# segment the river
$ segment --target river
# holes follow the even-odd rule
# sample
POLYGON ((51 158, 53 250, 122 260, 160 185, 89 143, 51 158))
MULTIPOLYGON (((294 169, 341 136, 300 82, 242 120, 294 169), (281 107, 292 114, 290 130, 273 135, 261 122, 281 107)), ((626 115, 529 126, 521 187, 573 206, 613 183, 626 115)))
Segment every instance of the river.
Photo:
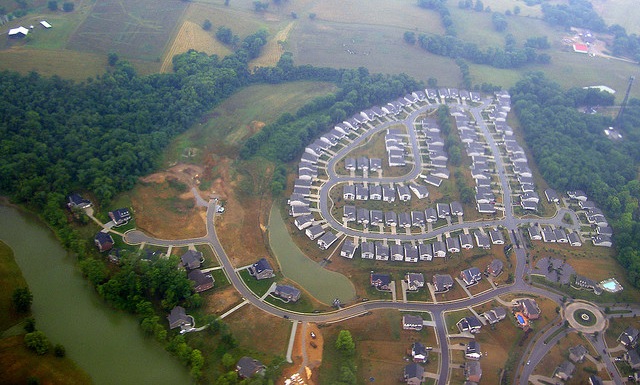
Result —
POLYGON ((65 346, 68 356, 90 375, 96 385, 125 384, 188 384, 192 382, 185 368, 153 339, 144 337, 134 316, 110 309, 80 274, 74 263, 75 258, 68 255, 58 242, 50 230, 37 219, 14 208, 0 205, 0 239, 12 248, 17 262, 34 296, 32 309, 38 329, 44 331, 52 343, 60 343, 65 346))
MULTIPOLYGON (((270 210, 269 225, 269 244, 280 265, 283 275, 296 282, 306 290, 318 300, 326 304, 332 304, 333 300, 338 298, 344 303, 351 301, 355 298, 356 293, 352 282, 342 274, 327 270, 305 255, 297 246, 289 234, 285 223, 275 202, 270 210)), ((338 246, 333 246, 332 251, 338 246)))

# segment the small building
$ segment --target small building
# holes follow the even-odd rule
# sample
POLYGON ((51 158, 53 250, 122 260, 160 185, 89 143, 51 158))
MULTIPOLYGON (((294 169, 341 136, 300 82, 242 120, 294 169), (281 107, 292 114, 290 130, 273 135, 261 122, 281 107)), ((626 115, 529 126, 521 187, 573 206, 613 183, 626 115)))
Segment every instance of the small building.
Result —
POLYGON ((499 230, 489 230, 489 235, 493 244, 497 244, 502 245, 505 243, 503 235, 501 231, 499 230))
POLYGON ((586 347, 580 344, 576 346, 569 348, 569 360, 576 364, 584 361, 585 357, 588 353, 588 351, 586 347))
POLYGON ((24 27, 20 26, 19 27, 10 29, 8 32, 8 37, 11 38, 19 38, 26 37, 30 30, 24 27))
POLYGON ((437 221, 438 219, 438 215, 436 209, 432 208, 429 208, 425 209, 425 219, 427 223, 432 223, 437 221))
POLYGON ((299 300, 301 294, 300 290, 292 286, 286 285, 276 285, 275 289, 273 292, 274 295, 282 299, 286 302, 295 302, 299 300))
POLYGON ((563 363, 558 366, 554 372, 553 376, 565 381, 569 380, 572 376, 575 370, 575 365, 572 363, 568 361, 564 361, 563 363))
POLYGON ((355 199, 358 200, 368 200, 369 194, 369 187, 362 184, 356 184, 355 187, 355 199))
POLYGON ((422 185, 412 184, 410 184, 409 187, 416 197, 418 199, 423 199, 428 197, 429 196, 429 192, 427 187, 422 185))
POLYGON ((398 185, 397 188, 397 193, 400 201, 406 202, 410 200, 411 198, 411 193, 409 187, 402 185, 398 185))
POLYGON ((633 349, 628 351, 624 354, 624 358, 625 360, 633 370, 635 370, 640 369, 640 356, 636 350, 634 349, 633 349))
POLYGON ((473 334, 477 333, 482 327, 482 324, 475 316, 463 317, 456 325, 461 333, 465 332, 469 332, 473 334))
POLYGON ((436 292, 446 292, 451 288, 453 287, 454 282, 452 278, 449 274, 435 274, 433 277, 433 284, 436 292))
POLYGON ((436 258, 445 258, 446 256, 446 245, 444 241, 434 241, 432 245, 433 251, 433 256, 436 258))
POLYGON ((351 185, 347 185, 343 186, 343 199, 346 200, 354 200, 355 198, 355 186, 351 185))
POLYGON ((433 252, 432 245, 430 244, 418 244, 419 257, 421 261, 431 261, 433 258, 433 252))
POLYGON ((352 259, 355 253, 355 251, 357 247, 351 240, 348 239, 343 242, 340 253, 340 256, 343 257, 347 258, 352 259))
POLYGON ((392 243, 390 246, 390 252, 391 260, 394 261, 403 261, 405 256, 404 253, 404 247, 400 244, 392 243))
POLYGON ((187 250, 181 257, 182 264, 185 268, 190 270, 199 268, 204 261, 203 253, 195 250, 187 250))
POLYGON ((560 202, 560 198, 556 191, 552 189, 546 189, 544 192, 546 198, 549 203, 558 203, 560 202))
POLYGON ((418 262, 419 257, 418 248, 417 246, 409 244, 405 244, 404 247, 404 261, 407 262, 411 262, 413 263, 418 262))
POLYGON ((321 250, 326 250, 329 248, 336 242, 338 238, 337 237, 333 232, 329 231, 330 232, 327 232, 318 239, 317 243, 321 250))
POLYGON ((256 375, 264 375, 266 368, 261 362, 257 360, 246 356, 241 358, 238 362, 236 366, 236 370, 240 379, 251 378, 256 375))
POLYGON ((373 185, 369 187, 369 199, 372 200, 382 200, 382 186, 378 185, 373 185))
POLYGON ((423 287, 424 287, 425 282, 423 273, 407 273, 405 276, 405 282, 406 280, 408 290, 412 291, 416 291, 423 287))
POLYGON ((465 379, 472 382, 479 383, 481 379, 482 375, 482 371, 481 366, 479 361, 466 361, 464 365, 464 369, 465 379))
POLYGON ((419 385, 423 383, 424 371, 423 367, 414 362, 414 363, 405 366, 404 371, 403 377, 406 384, 411 385, 419 385))
POLYGON ((412 211, 411 214, 411 222, 412 226, 417 227, 424 227, 425 223, 426 223, 425 216, 424 212, 420 211, 412 211))
POLYGON ((468 250, 473 248, 473 239, 472 235, 463 233, 462 232, 459 236, 460 248, 468 250))
POLYGON ((318 238, 324 234, 325 232, 321 225, 317 224, 319 225, 314 225, 306 229, 305 232, 306 236, 311 240, 314 240, 318 238))
POLYGON ((169 324, 169 328, 172 329, 180 327, 183 328, 189 328, 193 326, 193 320, 191 316, 187 315, 185 309, 180 306, 175 306, 171 311, 167 317, 169 324))
POLYGON ((582 242, 579 235, 575 232, 572 232, 567 235, 568 239, 570 245, 576 247, 582 246, 582 242))
POLYGON ((425 363, 429 360, 428 359, 429 352, 423 344, 419 342, 414 342, 412 345, 411 351, 411 355, 414 362, 419 363, 425 363))
POLYGON ((587 201, 588 198, 586 194, 581 190, 574 190, 570 191, 567 191, 567 196, 568 194, 569 198, 579 201, 587 201))
POLYGON ((485 318, 489 323, 490 324, 494 324, 506 318, 507 313, 505 308, 499 307, 497 307, 481 314, 481 316, 485 318))
POLYGON ((389 291, 391 282, 391 278, 390 275, 386 274, 375 273, 371 273, 370 276, 370 284, 378 290, 381 291, 389 291))
POLYGON ((112 249, 114 244, 114 241, 110 234, 101 231, 96 234, 94 238, 94 242, 99 251, 102 252, 107 251, 112 249))
POLYGON ((539 319, 540 314, 540 310, 535 300, 526 298, 518 301, 519 308, 525 316, 531 320, 539 319))
POLYGON ((489 237, 484 234, 478 230, 477 229, 474 233, 474 237, 477 245, 479 248, 486 249, 490 249, 491 245, 489 237))
POLYGON ((52 28, 52 25, 45 20, 41 20, 43 21, 40 21, 40 23, 45 29, 49 29, 52 28))
POLYGON ((536 226, 531 226, 526 230, 528 230, 528 234, 531 240, 542 240, 542 236, 540 231, 538 227, 536 226))
POLYGON ((254 277, 258 280, 266 279, 275 277, 274 271, 267 260, 265 258, 261 258, 261 259, 249 267, 248 266, 248 271, 250 275, 254 277))
POLYGON ((502 261, 498 259, 493 259, 486 269, 486 273, 491 276, 496 277, 500 275, 503 271, 503 269, 504 265, 502 261))
POLYGON ((460 276, 460 278, 464 281, 467 286, 471 286, 474 285, 479 282, 482 278, 482 274, 478 268, 476 267, 472 267, 461 271, 460 276))
POLYGON ((632 349, 636 347, 639 338, 640 332, 639 330, 633 327, 629 327, 618 337, 618 341, 628 349, 632 349))
POLYGON ((187 278, 194 283, 194 289, 196 293, 199 293, 207 290, 213 288, 215 281, 210 273, 204 273, 198 269, 188 271, 187 278))
POLYGON ((68 201, 67 205, 70 209, 71 208, 77 207, 83 209, 93 206, 90 200, 83 198, 80 194, 76 193, 73 193, 68 196, 68 201))
POLYGON ((474 340, 470 340, 467 344, 465 351, 465 358, 473 360, 477 360, 481 358, 482 357, 482 353, 480 348, 480 344, 476 341, 474 340))
POLYGON ((362 242, 360 246, 361 250, 361 258, 366 259, 374 259, 375 253, 374 244, 371 242, 362 242))
POLYGON ((598 235, 594 237, 592 237, 592 241, 594 246, 611 247, 612 247, 612 241, 610 236, 604 235, 598 235))
POLYGON ((454 216, 462 217, 464 214, 463 208, 461 203, 456 201, 454 201, 450 203, 450 213, 453 217, 454 216))
POLYGON ((122 208, 115 210, 108 213, 109 216, 113 222, 115 226, 120 226, 126 224, 131 219, 131 215, 128 209, 126 208, 122 208))
MULTIPOLYGON (((303 230, 313 225, 314 221, 314 218, 313 214, 306 214, 308 215, 304 215, 296 217, 294 221, 295 226, 300 230, 303 230)), ((347 211, 345 208, 345 213, 346 215, 347 211)), ((345 220, 350 221, 346 217, 345 220)))
POLYGON ((448 251, 452 253, 458 253, 462 250, 461 249, 460 243, 458 237, 453 236, 455 237, 446 237, 445 242, 447 247, 447 251, 448 251))
POLYGON ((438 217, 443 219, 451 215, 450 205, 442 203, 437 203, 436 205, 436 209, 438 217))
POLYGON ((404 314, 402 320, 402 325, 404 330, 413 330, 418 331, 422 330, 422 329, 424 325, 424 321, 421 316, 416 316, 408 314, 404 314))

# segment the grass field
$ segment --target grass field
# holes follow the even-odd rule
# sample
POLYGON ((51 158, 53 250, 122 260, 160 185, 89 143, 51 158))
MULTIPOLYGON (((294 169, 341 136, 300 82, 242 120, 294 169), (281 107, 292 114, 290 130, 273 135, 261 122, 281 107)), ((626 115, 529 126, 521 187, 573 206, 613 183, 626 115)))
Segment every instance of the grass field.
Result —
POLYGON ((632 0, 617 0, 613 1, 599 0, 592 0, 591 3, 593 4, 594 8, 603 18, 608 25, 618 24, 624 27, 628 34, 634 33, 636 34, 640 33, 640 25, 637 20, 640 20, 640 9, 636 1, 632 0))
POLYGON ((175 33, 178 23, 189 3, 177 0, 164 1, 161 5, 152 0, 141 0, 133 2, 120 2, 109 0, 96 0, 91 12, 69 39, 68 48, 79 51, 96 52, 106 54, 114 51, 124 58, 131 58, 159 62, 171 37, 175 33))
POLYGON ((9 246, 0 241, 0 329, 0 333, 19 322, 24 316, 16 313, 13 307, 12 300, 12 294, 16 288, 27 287, 27 283, 22 275, 21 271, 14 258, 13 252, 9 246))
POLYGON ((23 384, 30 383, 28 379, 33 378, 37 378, 41 384, 58 384, 81 385, 93 383, 89 375, 76 366, 69 358, 59 358, 54 356, 52 351, 42 356, 37 355, 25 347, 23 335, 18 335, 0 340, 0 371, 2 374, 2 383, 7 384, 23 384))

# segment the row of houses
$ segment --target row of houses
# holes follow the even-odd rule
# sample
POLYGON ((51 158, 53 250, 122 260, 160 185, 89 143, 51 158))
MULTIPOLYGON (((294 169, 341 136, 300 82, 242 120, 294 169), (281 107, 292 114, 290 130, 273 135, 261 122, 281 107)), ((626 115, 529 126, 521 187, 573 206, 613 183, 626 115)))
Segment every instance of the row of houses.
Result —
POLYGON ((399 201, 406 202, 412 200, 412 193, 419 199, 427 198, 429 194, 428 187, 412 183, 407 185, 399 183, 394 186, 394 184, 385 185, 379 184, 363 184, 357 183, 353 185, 344 184, 343 189, 343 199, 349 201, 357 200, 362 201, 381 201, 391 203, 396 201, 396 197, 399 201))
POLYGON ((443 103, 447 101, 458 101, 456 102, 470 101, 478 103, 481 102, 481 97, 480 93, 474 92, 469 92, 468 90, 452 88, 443 88, 445 87, 437 89, 431 88, 426 88, 427 97, 432 100, 437 101, 439 98, 443 103))
POLYGON ((359 158, 349 157, 345 158, 344 162, 344 166, 347 171, 358 171, 363 173, 372 172, 376 172, 382 169, 382 160, 379 158, 367 158, 369 157, 357 157, 359 158))
POLYGON ((355 243, 348 239, 343 242, 340 253, 342 257, 352 259, 359 248, 361 259, 367 259, 383 261, 402 261, 407 262, 430 261, 434 258, 446 258, 447 252, 452 253, 460 252, 463 249, 470 249, 474 247, 474 242, 477 247, 484 249, 489 249, 492 245, 505 245, 504 236, 500 230, 495 229, 491 229, 487 235, 479 230, 474 231, 473 234, 461 233, 457 235, 444 237, 444 241, 438 240, 428 243, 420 243, 416 245, 409 243, 403 244, 398 240, 389 242, 377 241, 364 241, 360 243, 355 243))
MULTIPOLYGON (((342 219, 345 223, 349 223, 353 222, 363 226, 384 226, 408 228, 411 227, 424 228, 426 224, 435 222, 440 219, 445 219, 452 216, 458 217, 462 217, 464 213, 462 206, 459 202, 453 202, 450 204, 444 204, 438 203, 435 208, 428 208, 423 211, 419 210, 397 213, 393 211, 371 210, 364 208, 356 208, 356 206, 348 205, 343 206, 343 212, 342 219)), ((466 235, 461 243, 467 239, 466 235)))
POLYGON ((611 247, 612 243, 613 229, 609 224, 602 210, 598 208, 595 202, 589 200, 587 195, 582 190, 572 190, 566 192, 571 201, 577 204, 584 213, 588 224, 593 225, 596 229, 596 235, 592 237, 592 241, 595 246, 611 247))
POLYGON ((567 233, 563 228, 554 228, 550 226, 544 226, 540 227, 536 225, 532 225, 527 228, 527 233, 532 241, 542 241, 546 243, 562 243, 569 244, 576 247, 582 246, 582 242, 578 233, 572 232, 567 233))
MULTIPOLYGON (((421 121, 421 127, 420 131, 424 137, 430 166, 435 170, 442 169, 447 169, 448 155, 445 150, 445 140, 441 133, 436 120, 431 118, 426 118, 421 121)), ((447 172, 446 177, 441 179, 448 179, 448 174, 447 172)))
POLYGON ((401 167, 406 165, 406 156, 407 154, 403 137, 403 132, 399 129, 387 129, 385 136, 385 149, 387 153, 388 163, 390 167, 401 167))

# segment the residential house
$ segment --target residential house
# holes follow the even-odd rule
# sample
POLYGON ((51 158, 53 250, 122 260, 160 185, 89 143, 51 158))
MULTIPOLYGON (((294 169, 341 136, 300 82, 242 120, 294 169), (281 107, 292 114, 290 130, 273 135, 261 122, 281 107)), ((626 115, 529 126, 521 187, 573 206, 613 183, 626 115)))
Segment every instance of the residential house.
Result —
POLYGON ((416 291, 423 287, 424 287, 425 282, 423 273, 407 273, 405 276, 405 282, 406 280, 408 290, 412 291, 416 291))
POLYGON ((273 292, 274 295, 282 299, 287 303, 291 302, 295 302, 299 300, 301 294, 300 290, 292 286, 284 285, 276 285, 275 289, 273 292))
POLYGON ((68 201, 67 206, 70 208, 78 207, 76 208, 84 209, 92 206, 92 204, 90 200, 83 198, 80 194, 76 193, 73 193, 68 196, 68 201))
POLYGON ((636 370, 640 369, 640 356, 636 350, 632 349, 624 353, 624 358, 627 363, 628 363, 632 370, 636 370))
POLYGON ((304 206, 300 205, 301 206, 291 206, 289 210, 289 214, 293 217, 296 218, 302 216, 306 216, 311 215, 311 212, 308 206, 304 206))
POLYGON ((392 211, 388 211, 384 213, 384 224, 387 226, 396 226, 397 224, 397 214, 394 212, 392 211))
POLYGON ((114 244, 114 241, 110 234, 101 231, 96 234, 94 238, 94 242, 99 251, 102 252, 107 251, 112 249, 114 244))
POLYGON ((601 235, 612 236, 613 234, 613 230, 611 226, 598 226, 596 230, 597 232, 597 234, 601 235))
POLYGON ((405 244, 404 247, 404 261, 407 262, 414 262, 412 263, 418 262, 419 257, 418 250, 417 246, 409 244, 405 244))
POLYGON ((546 189, 544 192, 546 198, 549 203, 558 203, 560 202, 560 198, 556 191, 552 189, 546 189))
POLYGON ((366 186, 362 184, 356 184, 355 187, 355 199, 358 200, 368 200, 369 195, 369 191, 368 186, 366 186))
POLYGON ((423 199, 428 197, 429 196, 429 192, 427 187, 422 185, 412 184, 410 184, 409 187, 414 194, 417 198, 418 199, 423 199))
POLYGON ((379 226, 383 224, 384 216, 383 212, 380 210, 371 210, 370 213, 370 225, 373 226, 379 226))
POLYGON ((422 330, 424 322, 424 321, 420 316, 416 316, 407 314, 404 314, 402 320, 402 325, 404 330, 413 330, 418 331, 422 330))
POLYGON ((426 222, 425 220, 425 216, 424 212, 420 211, 412 211, 411 214, 411 222, 412 226, 417 227, 424 227, 426 222))
POLYGON ((423 176, 422 179, 427 183, 436 187, 440 187, 441 183, 442 183, 442 179, 439 178, 432 175, 426 175, 428 176, 423 176))
POLYGON ((128 209, 126 208, 122 208, 115 210, 108 213, 109 216, 113 222, 115 226, 120 226, 126 224, 131 219, 131 215, 128 209))
POLYGON ((402 185, 398 185, 397 188, 397 192, 399 200, 405 202, 409 201, 411 198, 411 193, 409 187, 402 185))
POLYGON ((345 205, 343 208, 343 219, 347 222, 351 222, 356 220, 356 207, 352 205, 345 205))
POLYGON ((566 233, 563 229, 559 228, 557 228, 553 230, 557 242, 560 243, 568 243, 568 239, 566 233))
POLYGON ((540 231, 538 227, 536 226, 531 226, 526 230, 528 230, 528 234, 531 240, 542 240, 542 236, 540 231))
POLYGON ((347 258, 352 259, 355 253, 355 251, 357 247, 351 240, 348 239, 343 242, 340 253, 340 256, 343 257, 347 258))
POLYGON ((558 366, 554 372, 553 376, 559 378, 564 381, 565 381, 569 380, 572 376, 575 370, 575 365, 572 363, 568 361, 564 361, 563 363, 558 366))
POLYGON ((356 223, 364 226, 365 227, 369 226, 370 220, 370 213, 368 209, 364 208, 358 208, 356 211, 356 223))
POLYGON ((313 225, 305 230, 305 233, 310 240, 314 240, 318 238, 324 234, 325 232, 321 225, 313 225))
POLYGON ((354 200, 355 198, 355 186, 351 185, 344 185, 343 188, 343 199, 346 200, 354 200))
POLYGON ((505 243, 505 241, 502 232, 499 230, 489 230, 489 235, 493 244, 497 244, 501 245, 505 243))
POLYGON ((578 289, 584 289, 594 291, 594 293, 598 295, 602 293, 602 289, 600 288, 596 282, 584 276, 578 275, 576 275, 573 284, 574 287, 578 289))
POLYGON ((477 360, 481 358, 482 357, 482 353, 480 348, 480 344, 476 341, 474 340, 470 340, 467 344, 465 351, 465 358, 473 360, 477 360))
POLYGON ((474 285, 479 282, 482 278, 482 274, 480 270, 476 267, 472 267, 461 271, 460 276, 460 278, 464 281, 467 286, 471 286, 474 285))
POLYGON ((299 178, 294 181, 294 187, 306 188, 310 188, 312 184, 312 181, 308 179, 301 179, 299 178))
POLYGON ((390 286, 391 282, 391 278, 390 275, 386 274, 375 273, 371 273, 370 276, 370 284, 378 290, 381 291, 389 291, 390 286))
POLYGON ((350 157, 345 159, 345 169, 349 171, 355 171, 356 169, 356 162, 355 158, 350 157))
POLYGON ((182 264, 185 268, 190 270, 199 268, 204 261, 203 253, 195 250, 187 250, 181 257, 182 264))
POLYGON ((603 380, 599 377, 595 375, 590 375, 589 378, 589 385, 604 385, 604 384, 603 380))
POLYGON ((437 169, 432 171, 430 175, 437 177, 441 179, 449 179, 450 175, 450 171, 446 168, 439 168, 437 169))
POLYGON ((425 219, 427 223, 432 223, 437 221, 438 219, 438 215, 436 209, 432 208, 429 208, 425 209, 425 219))
POLYGON ((215 280, 210 273, 204 273, 198 269, 188 271, 187 278, 194 283, 194 289, 196 293, 199 293, 207 290, 213 288, 215 280))
POLYGON ((520 203, 520 205, 523 210, 532 211, 537 211, 537 203, 529 201, 525 201, 523 199, 520 203))
POLYGON ((450 203, 450 213, 453 217, 454 216, 462 217, 464 214, 463 208, 460 202, 455 201, 450 203))
POLYGON ((395 191, 392 186, 383 186, 382 193, 384 202, 394 202, 396 197, 395 192, 395 191))
POLYGON ((439 258, 445 258, 446 256, 446 246, 445 242, 441 241, 434 241, 432 245, 433 249, 433 256, 439 258))
POLYGON ((477 203, 477 209, 479 213, 484 214, 495 214, 496 210, 494 204, 490 203, 477 203))
POLYGON ((479 361, 466 361, 464 365, 464 369, 465 379, 472 382, 479 383, 481 379, 482 375, 482 371, 481 366, 479 361))
POLYGON ((519 308, 525 316, 531 320, 534 320, 539 318, 541 312, 535 300, 526 298, 518 301, 519 308))
POLYGON ((474 236, 477 246, 480 248, 486 249, 490 249, 491 245, 489 237, 481 232, 479 229, 474 232, 474 236))
POLYGON ((374 259, 375 252, 374 245, 372 242, 362 242, 360 246, 361 250, 361 258, 366 259, 374 259))
POLYGON ((423 383, 424 371, 423 367, 414 362, 414 363, 405 366, 404 371, 403 377, 406 384, 411 385, 419 385, 423 383))
POLYGON ((404 212, 402 212, 398 214, 398 226, 402 228, 407 228, 411 227, 411 217, 410 213, 404 212))
POLYGON ((356 169, 363 172, 369 170, 369 159, 365 157, 358 157, 356 160, 356 169))
POLYGON ((640 334, 639 330, 633 327, 629 327, 618 337, 618 341, 628 349, 632 349, 636 347, 640 334))
POLYGON ((544 227, 542 230, 542 237, 543 241, 549 243, 549 242, 554 243, 557 241, 555 233, 552 229, 548 227, 544 227))
POLYGON ((414 362, 419 363, 426 363, 428 359, 429 352, 423 344, 419 342, 414 342, 412 345, 411 351, 411 355, 414 362))
POLYGON ((443 219, 451 215, 450 205, 442 203, 437 203, 436 205, 436 209, 438 217, 439 218, 443 218, 443 219))
POLYGON ((371 185, 369 188, 369 199, 372 200, 382 200, 382 186, 378 185, 371 185))
POLYGON ((325 233, 318 239, 317 243, 321 250, 326 250, 332 246, 332 244, 336 242, 338 238, 337 238, 336 234, 330 231, 325 233))
POLYGON ((473 248, 473 238, 471 234, 461 233, 459 236, 460 248, 468 250, 473 248))
POLYGON ((376 242, 375 243, 375 259, 378 260, 384 261, 388 261, 390 257, 390 249, 388 245, 383 243, 379 241, 378 241, 376 242))
POLYGON ((588 351, 586 347, 580 344, 576 346, 569 348, 569 360, 576 364, 584 361, 585 357, 588 353, 588 351))
POLYGON ((241 358, 238 362, 236 366, 236 370, 238 375, 241 379, 250 378, 256 375, 264 375, 266 368, 261 362, 257 360, 246 356, 241 358))
POLYGON ((504 265, 502 261, 498 259, 493 259, 489 265, 487 266, 486 270, 485 270, 487 274, 492 276, 495 277, 499 276, 503 271, 503 269, 504 265))
POLYGON ((451 288, 453 287, 454 282, 451 276, 447 274, 435 274, 433 277, 433 284, 436 292, 446 292, 451 288))
POLYGON ((267 260, 265 258, 261 258, 261 259, 249 267, 248 266, 248 271, 250 275, 254 277, 258 280, 266 279, 275 277, 274 271, 267 260))
POLYGON ((167 317, 169 324, 170 329, 179 328, 177 327, 185 328, 189 328, 193 326, 193 318, 187 314, 184 308, 180 306, 175 306, 171 311, 167 317))
POLYGON ((594 237, 592 237, 592 241, 595 246, 611 247, 612 245, 612 241, 610 236, 604 235, 598 235, 594 237))
POLYGON ((577 247, 582 246, 582 243, 579 235, 577 234, 579 233, 571 232, 573 233, 569 233, 568 236, 569 243, 571 246, 575 246, 577 247))
POLYGON ((447 246, 447 251, 451 252, 452 253, 457 253, 461 251, 461 248, 460 243, 458 237, 453 236, 455 237, 449 237, 445 238, 446 248, 447 246))
POLYGON ((369 170, 372 172, 377 172, 377 171, 382 169, 382 160, 379 158, 371 158, 370 161, 369 170))
POLYGON ((432 245, 430 244, 419 244, 418 247, 419 253, 419 257, 421 261, 431 261, 433 257, 433 252, 432 245))
POLYGON ((587 201, 588 198, 584 191, 580 190, 574 190, 570 191, 567 191, 567 196, 568 194, 569 198, 579 201, 587 201))
POLYGON ((507 313, 506 309, 501 307, 497 307, 481 314, 489 323, 490 324, 494 324, 506 318, 507 313))
POLYGON ((469 332, 473 334, 477 333, 482 327, 482 323, 474 316, 469 316, 463 318, 456 324, 460 332, 461 333, 465 332, 469 332))
POLYGON ((294 223, 298 230, 304 230, 304 229, 313 225, 314 220, 314 216, 311 214, 306 214, 308 215, 299 216, 295 218, 294 223))
POLYGON ((392 261, 403 261, 404 259, 404 248, 401 244, 397 244, 393 243, 390 246, 390 257, 392 261))

